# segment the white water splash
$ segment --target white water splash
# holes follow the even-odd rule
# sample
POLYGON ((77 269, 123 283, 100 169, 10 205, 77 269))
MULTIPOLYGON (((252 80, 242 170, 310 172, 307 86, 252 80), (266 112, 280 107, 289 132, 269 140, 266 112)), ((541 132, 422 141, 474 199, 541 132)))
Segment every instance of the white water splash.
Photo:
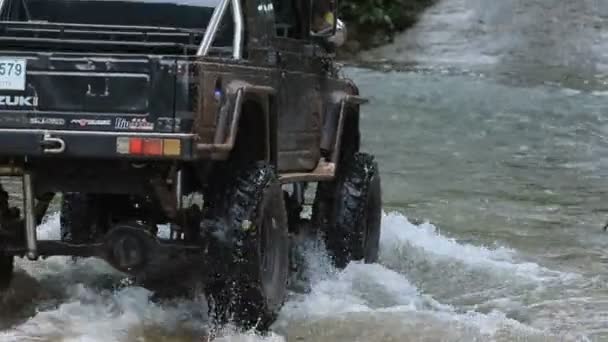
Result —
POLYGON ((538 281, 547 280, 558 280, 567 281, 577 279, 579 275, 550 270, 532 262, 517 261, 517 253, 512 249, 501 247, 493 249, 483 246, 477 246, 459 243, 453 238, 448 238, 441 235, 437 227, 427 222, 417 226, 410 223, 406 217, 398 213, 388 213, 383 216, 383 229, 381 238, 382 248, 382 257, 387 263, 391 263, 392 255, 399 255, 399 251, 410 249, 420 250, 424 258, 431 261, 458 262, 465 268, 482 269, 489 272, 500 273, 509 272, 509 275, 538 281))
MULTIPOLYGON (((451 337, 491 337, 515 331, 518 336, 543 336, 544 332, 534 329, 507 317, 504 313, 495 310, 488 313, 465 311, 439 302, 412 283, 407 276, 380 264, 351 263, 346 269, 339 271, 332 267, 322 244, 314 243, 305 246, 306 277, 310 282, 310 291, 305 293, 293 293, 283 309, 275 325, 276 332, 265 338, 252 333, 241 333, 232 327, 223 327, 216 341, 285 341, 285 336, 302 335, 302 327, 333 322, 364 319, 367 323, 379 320, 396 324, 405 336, 418 334, 416 324, 397 324, 400 319, 406 322, 425 322, 436 328, 432 335, 447 327, 456 333, 452 336, 445 330, 446 340, 459 340, 451 337)), ((64 285, 65 296, 56 306, 42 310, 26 321, 0 334, 0 339, 7 342, 18 341, 156 341, 175 340, 180 341, 203 340, 207 329, 206 304, 204 299, 189 301, 183 300, 160 304, 150 301, 150 291, 136 287, 121 288, 117 290, 99 289, 96 285, 97 278, 105 274, 117 275, 103 261, 87 259, 74 262, 66 258, 52 258, 45 261, 34 263, 19 261, 18 266, 43 283, 58 282, 64 285)), ((408 246, 422 249, 427 257, 457 259, 468 267, 480 267, 531 275, 535 281, 541 281, 547 270, 533 263, 515 263, 515 251, 504 248, 491 249, 458 243, 439 234, 436 228, 428 224, 417 226, 410 223, 405 216, 395 213, 383 214, 381 245, 383 259, 391 258, 391 251, 400 246, 408 246)), ((52 216, 39 227, 41 238, 52 238, 57 236, 58 225, 57 216, 52 216)), ((348 329, 364 329, 366 324, 355 324, 348 329)), ((331 340, 341 340, 332 336, 331 340)))
MULTIPOLYGON (((380 317, 382 321, 402 318, 415 321, 421 320, 428 324, 431 319, 433 326, 449 325, 453 329, 460 329, 464 335, 453 336, 482 336, 489 337, 507 332, 516 332, 516 335, 543 337, 546 332, 528 326, 510 318, 496 309, 486 314, 473 311, 461 311, 450 305, 442 304, 411 283, 405 275, 396 272, 380 264, 364 264, 357 262, 351 263, 341 272, 327 268, 327 264, 314 263, 315 260, 326 260, 326 254, 317 248, 309 250, 307 257, 307 265, 312 261, 316 266, 310 270, 319 270, 318 275, 309 293, 295 295, 284 307, 275 328, 288 334, 302 335, 302 329, 307 331, 317 324, 325 326, 323 322, 344 322, 352 320, 358 322, 359 317, 366 317, 372 322, 380 317)), ((429 223, 418 226, 412 224, 402 215, 395 213, 383 214, 382 236, 381 241, 383 258, 391 258, 390 251, 396 246, 411 246, 414 242, 426 248, 427 256, 431 258, 437 256, 458 259, 468 266, 477 267, 494 267, 498 272, 502 268, 522 268, 521 272, 541 272, 542 268, 535 264, 530 263, 520 264, 510 263, 515 252, 505 248, 495 250, 469 245, 462 245, 442 236, 429 223)), ((416 327, 405 324, 401 327, 403 336, 415 335, 416 327)), ((365 325, 357 328, 358 323, 349 329, 363 330, 365 325)), ((533 276, 536 281, 541 281, 542 277, 533 276)), ((454 340, 445 336, 445 340, 454 340)))

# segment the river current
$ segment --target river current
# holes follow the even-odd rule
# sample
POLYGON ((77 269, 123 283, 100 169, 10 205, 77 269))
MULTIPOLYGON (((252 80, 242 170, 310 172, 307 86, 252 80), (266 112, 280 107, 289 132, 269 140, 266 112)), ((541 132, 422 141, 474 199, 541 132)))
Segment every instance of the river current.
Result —
MULTIPOLYGON (((233 326, 220 327, 220 341, 608 341, 608 233, 601 230, 608 217, 608 2, 589 0, 568 2, 557 0, 445 0, 427 11, 415 28, 397 38, 393 44, 361 55, 365 66, 346 66, 342 72, 359 84, 362 94, 370 98, 362 113, 363 149, 376 155, 382 171, 384 207, 380 263, 371 265, 353 263, 341 272, 331 267, 322 247, 311 242, 305 252, 309 291, 293 291, 269 337, 235 331, 233 326)), ((18 261, 19 271, 11 292, 0 304, 0 341, 202 341, 207 328, 205 300, 152 302, 148 290, 120 283, 122 278, 101 261, 53 258, 37 263, 18 261)), ((38 229, 43 238, 58 235, 58 215, 51 215, 38 229)))

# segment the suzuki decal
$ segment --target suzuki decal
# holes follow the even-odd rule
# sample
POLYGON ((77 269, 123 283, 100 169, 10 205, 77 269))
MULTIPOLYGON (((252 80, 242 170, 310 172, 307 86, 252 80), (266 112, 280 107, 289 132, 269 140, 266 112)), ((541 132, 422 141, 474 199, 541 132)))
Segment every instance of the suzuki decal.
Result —
POLYGON ((25 107, 34 107, 38 106, 38 97, 32 96, 0 96, 0 106, 4 106, 25 107))

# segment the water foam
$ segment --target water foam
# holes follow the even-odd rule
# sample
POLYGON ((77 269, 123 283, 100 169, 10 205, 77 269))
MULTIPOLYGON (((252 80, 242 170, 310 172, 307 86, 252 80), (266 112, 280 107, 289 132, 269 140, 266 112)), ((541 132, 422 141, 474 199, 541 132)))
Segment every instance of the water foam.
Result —
POLYGON ((579 277, 574 274, 555 271, 543 267, 535 263, 517 260, 517 254, 515 250, 502 246, 491 249, 485 246, 477 246, 458 242, 455 238, 449 238, 442 235, 437 227, 427 222, 417 225, 412 224, 405 216, 399 213, 383 213, 383 229, 381 239, 382 248, 381 255, 383 262, 391 265, 402 262, 403 253, 410 254, 414 251, 419 251, 424 259, 432 261, 457 262, 464 268, 482 269, 489 272, 502 273, 508 271, 510 275, 538 281, 559 279, 565 281, 579 277))
MULTIPOLYGON (((461 336, 487 337, 514 331, 518 335, 543 337, 545 332, 528 326, 513 319, 498 310, 482 313, 471 310, 462 310, 451 305, 442 304, 413 284, 406 275, 393 270, 382 264, 363 264, 355 261, 340 272, 328 265, 326 252, 316 245, 306 251, 305 261, 309 268, 308 272, 313 274, 310 292, 294 294, 284 307, 274 328, 289 336, 297 336, 305 341, 309 331, 331 330, 350 321, 357 322, 347 329, 363 332, 366 326, 378 321, 404 320, 397 329, 401 329, 404 336, 411 334, 416 335, 417 326, 405 322, 422 321, 428 323, 431 319, 432 325, 442 329, 447 325, 462 332, 461 336)), ((438 254, 448 257, 462 255, 463 249, 469 252, 462 260, 474 265, 485 259, 485 266, 493 264, 495 258, 512 258, 515 252, 505 248, 493 251, 486 248, 467 245, 460 245, 453 240, 441 236, 427 224, 417 226, 410 223, 405 216, 395 213, 383 214, 383 220, 381 245, 383 259, 392 257, 390 252, 396 245, 409 243, 407 230, 413 230, 414 235, 420 230, 428 233, 420 244, 427 247, 435 246, 429 250, 442 251, 438 254)), ((332 333, 328 332, 325 338, 335 337, 332 333)), ((338 334, 346 341, 345 335, 338 334)), ((508 261, 501 261, 500 266, 508 261)))
MULTIPOLYGON (((292 292, 275 325, 276 333, 264 337, 251 333, 242 333, 230 326, 220 328, 217 341, 284 341, 281 335, 294 336, 299 326, 356 319, 358 315, 368 321, 381 320, 404 326, 403 333, 407 334, 418 329, 398 321, 431 321, 439 328, 446 325, 461 331, 464 336, 491 336, 504 333, 505 329, 527 335, 545 334, 509 318, 503 313, 495 310, 488 313, 481 313, 441 303, 414 284, 407 274, 391 268, 391 264, 399 262, 400 255, 393 252, 400 248, 419 248, 428 258, 455 259, 469 267, 490 268, 500 272, 509 271, 520 276, 529 276, 540 282, 548 271, 535 264, 516 262, 516 252, 507 248, 492 249, 459 243, 455 240, 442 236, 435 227, 429 224, 414 225, 403 215, 396 213, 383 213, 381 248, 382 259, 380 264, 365 264, 354 262, 341 271, 332 266, 322 244, 315 242, 304 245, 305 277, 310 283, 308 292, 292 292)), ((0 339, 8 341, 28 341, 61 339, 65 341, 89 341, 164 340, 188 340, 204 338, 208 323, 204 298, 191 301, 183 300, 159 304, 150 300, 151 292, 138 287, 122 287, 118 289, 99 288, 96 284, 100 276, 111 274, 118 281, 121 276, 100 260, 86 259, 75 262, 68 258, 52 258, 36 263, 19 261, 18 266, 42 283, 60 283, 64 288, 64 296, 56 306, 40 310, 22 324, 0 334, 0 339)), ((51 216, 39 228, 40 238, 57 238, 58 216, 51 216)))

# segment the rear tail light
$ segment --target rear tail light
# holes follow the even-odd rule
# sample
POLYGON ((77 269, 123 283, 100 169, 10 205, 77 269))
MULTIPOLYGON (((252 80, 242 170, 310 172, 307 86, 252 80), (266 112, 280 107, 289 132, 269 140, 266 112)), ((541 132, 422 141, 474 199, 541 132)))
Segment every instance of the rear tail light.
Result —
POLYGON ((143 146, 143 140, 139 138, 134 138, 129 140, 129 153, 132 154, 143 154, 144 149, 143 146))
POLYGON ((162 139, 144 139, 143 142, 143 154, 146 155, 159 156, 163 154, 163 143, 162 139))
POLYGON ((177 156, 181 155, 181 141, 178 139, 164 139, 163 142, 163 154, 167 156, 177 156))
POLYGON ((177 156, 181 155, 181 141, 177 139, 148 138, 128 137, 117 137, 116 149, 117 153, 128 155, 151 156, 177 156))

